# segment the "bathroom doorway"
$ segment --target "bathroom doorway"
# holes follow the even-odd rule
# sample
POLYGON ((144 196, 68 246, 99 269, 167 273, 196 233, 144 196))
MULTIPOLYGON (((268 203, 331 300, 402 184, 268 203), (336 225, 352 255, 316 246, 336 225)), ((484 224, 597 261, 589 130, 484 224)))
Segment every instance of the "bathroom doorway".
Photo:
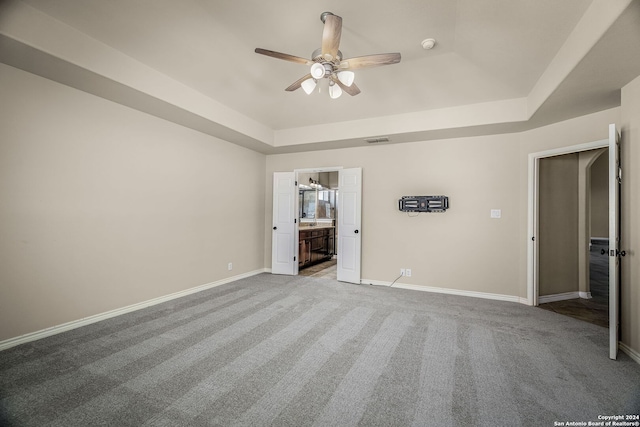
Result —
POLYGON ((337 280, 337 263, 338 259, 337 244, 337 226, 339 191, 339 171, 324 171, 322 172, 298 172, 297 176, 298 188, 298 225, 299 229, 298 260, 298 275, 337 280))
MULTIPOLYGON (((361 237, 362 193, 362 168, 328 168, 301 169, 290 172, 273 172, 273 197, 272 274, 297 275, 299 270, 298 258, 301 254, 298 213, 300 208, 297 176, 300 174, 338 171, 338 188, 336 196, 336 206, 340 207, 336 212, 335 232, 337 265, 337 281, 360 284, 361 276, 361 237)), ((309 247, 310 252, 302 251, 313 258, 314 244, 309 247)), ((311 237, 318 237, 314 230, 311 237)), ((314 222, 319 222, 319 218, 314 218, 314 222)), ((307 213, 306 219, 310 220, 307 213)))

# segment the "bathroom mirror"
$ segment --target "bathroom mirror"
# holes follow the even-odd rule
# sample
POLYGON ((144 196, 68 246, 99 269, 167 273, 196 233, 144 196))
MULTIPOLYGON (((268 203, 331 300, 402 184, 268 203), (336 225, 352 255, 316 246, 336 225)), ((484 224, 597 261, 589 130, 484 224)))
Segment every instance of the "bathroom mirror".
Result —
POLYGON ((336 207, 337 191, 336 187, 331 187, 337 184, 337 172, 326 173, 298 174, 299 190, 299 217, 300 223, 332 220, 336 218, 336 207))
POLYGON ((299 219, 316 219, 316 190, 301 190, 299 193, 299 219))
POLYGON ((335 219, 335 190, 318 190, 317 193, 318 196, 316 213, 318 219, 335 219))

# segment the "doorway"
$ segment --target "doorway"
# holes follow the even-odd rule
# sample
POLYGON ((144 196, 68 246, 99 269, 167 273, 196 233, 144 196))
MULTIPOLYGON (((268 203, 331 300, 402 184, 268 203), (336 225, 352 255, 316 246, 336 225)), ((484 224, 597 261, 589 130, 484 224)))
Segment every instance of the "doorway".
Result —
MULTIPOLYGON (((303 249, 300 234, 300 220, 313 223, 320 222, 320 218, 309 218, 309 211, 303 218, 300 214, 300 197, 298 176, 305 174, 318 174, 328 172, 338 172, 338 181, 335 202, 340 208, 336 210, 335 239, 336 243, 336 275, 338 281, 360 284, 361 274, 361 238, 362 168, 328 168, 300 169, 290 172, 274 172, 273 201, 272 266, 272 274, 297 275, 299 271, 299 256, 316 256, 317 243, 331 238, 325 235, 327 230, 311 228, 310 244, 303 249)), ((324 209, 331 209, 330 204, 324 203, 324 209)), ((319 198, 313 200, 317 207, 319 198)), ((325 218, 326 223, 334 220, 325 218)), ((310 183, 315 183, 312 177, 310 183)), ((330 224, 325 224, 325 229, 330 224)))
POLYGON ((608 149, 601 149, 563 154, 540 159, 538 174, 539 193, 538 198, 539 245, 538 282, 539 307, 551 311, 608 328, 608 184, 608 149))
POLYGON ((298 274, 304 276, 337 280, 337 220, 339 209, 338 203, 339 197, 339 171, 303 172, 298 171, 296 180, 298 184, 298 226, 299 230, 298 257, 298 274))
MULTIPOLYGON (((620 249, 620 197, 620 188, 622 173, 620 162, 620 135, 614 123, 609 125, 608 139, 536 153, 528 154, 528 216, 527 279, 527 298, 529 305, 536 306, 540 305, 539 282, 540 277, 539 264, 540 255, 539 246, 539 198, 540 190, 539 181, 540 163, 542 159, 565 154, 578 153, 601 148, 608 148, 608 231, 609 243, 608 264, 609 280, 608 284, 609 294, 609 355, 610 359, 616 359, 619 346, 620 320, 620 300, 619 296, 620 280, 620 268, 621 258, 625 256, 625 251, 620 249)), ((579 240, 581 244, 587 242, 586 238, 579 240)), ((579 232, 585 227, 578 227, 579 232)))

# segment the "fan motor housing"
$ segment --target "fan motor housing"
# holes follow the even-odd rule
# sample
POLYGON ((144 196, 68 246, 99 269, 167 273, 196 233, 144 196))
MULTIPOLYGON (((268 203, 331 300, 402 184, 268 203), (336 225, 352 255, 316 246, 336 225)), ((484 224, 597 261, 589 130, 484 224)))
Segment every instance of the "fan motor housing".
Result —
MULTIPOLYGON (((315 62, 327 63, 327 62, 322 55, 322 50, 323 49, 319 48, 315 50, 314 50, 311 56, 312 60, 315 62)), ((343 56, 342 52, 338 49, 337 56, 334 60, 329 62, 337 65, 341 60, 342 60, 343 56)))

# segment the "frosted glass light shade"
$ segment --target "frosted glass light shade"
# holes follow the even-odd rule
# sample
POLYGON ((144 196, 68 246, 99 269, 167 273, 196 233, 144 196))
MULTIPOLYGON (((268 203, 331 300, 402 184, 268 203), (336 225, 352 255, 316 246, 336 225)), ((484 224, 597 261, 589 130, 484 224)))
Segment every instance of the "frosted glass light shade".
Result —
POLYGON ((342 71, 337 73, 337 76, 341 83, 348 87, 349 87, 353 84, 355 77, 355 73, 351 71, 342 71))
POLYGON ((319 79, 325 76, 325 67, 320 63, 315 63, 311 66, 310 71, 310 73, 314 79, 319 79))
POLYGON ((334 84, 329 86, 329 94, 332 99, 334 99, 339 98, 342 94, 342 90, 338 85, 334 84))
POLYGON ((312 78, 302 81, 301 86, 307 95, 308 95, 312 93, 316 86, 316 80, 312 78))

